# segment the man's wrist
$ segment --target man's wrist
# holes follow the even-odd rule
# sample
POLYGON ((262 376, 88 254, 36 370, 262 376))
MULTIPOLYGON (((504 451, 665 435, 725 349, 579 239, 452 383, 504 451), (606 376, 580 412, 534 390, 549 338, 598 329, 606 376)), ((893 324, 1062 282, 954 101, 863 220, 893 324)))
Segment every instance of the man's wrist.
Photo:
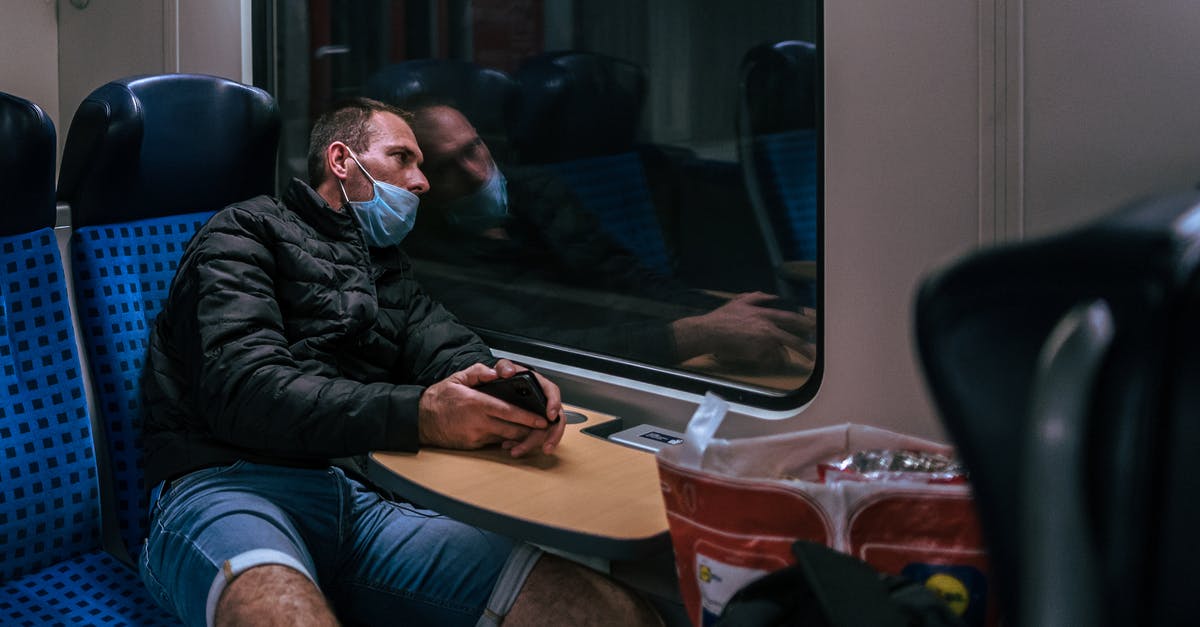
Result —
POLYGON ((701 347, 701 335, 703 331, 700 327, 698 316, 677 319, 670 324, 671 333, 674 340, 677 357, 680 361, 689 359, 702 353, 701 347))

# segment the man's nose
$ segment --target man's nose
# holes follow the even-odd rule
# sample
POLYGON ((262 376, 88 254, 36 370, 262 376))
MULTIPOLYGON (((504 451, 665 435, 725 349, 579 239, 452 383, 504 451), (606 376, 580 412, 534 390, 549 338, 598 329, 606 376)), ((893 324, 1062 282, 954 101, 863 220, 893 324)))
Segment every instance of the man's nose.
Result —
POLYGON ((471 188, 476 189, 486 183, 491 173, 491 169, 492 165, 490 160, 474 159, 469 159, 461 162, 462 171, 466 174, 467 178, 471 185, 471 188))
POLYGON ((420 195, 423 194, 429 190, 429 183, 423 172, 414 168, 414 173, 405 189, 416 195, 420 195))

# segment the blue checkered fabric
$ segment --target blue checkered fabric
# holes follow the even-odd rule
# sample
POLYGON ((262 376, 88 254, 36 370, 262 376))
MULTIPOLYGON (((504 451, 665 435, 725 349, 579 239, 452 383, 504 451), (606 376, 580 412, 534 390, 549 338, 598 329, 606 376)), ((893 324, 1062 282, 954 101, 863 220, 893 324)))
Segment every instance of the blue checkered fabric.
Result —
POLYGON ((133 571, 100 549, 100 512, 95 454, 68 301, 63 267, 53 229, 45 228, 28 234, 0 238, 0 383, 4 389, 0 407, 0 625, 166 625, 179 623, 156 606, 133 571))
POLYGON ((755 138, 755 150, 759 152, 762 180, 762 193, 785 260, 815 260, 817 256, 817 184, 818 168, 816 131, 812 129, 801 129, 760 136, 755 138))
POLYGON ((637 153, 630 152, 614 155, 547 164, 546 168, 561 177, 578 197, 584 208, 599 218, 602 228, 618 242, 634 253, 645 266, 666 276, 674 275, 641 159, 637 153))
POLYGON ((62 262, 52 228, 46 228, 27 234, 0 238, 0 263, 4 273, 0 286, 0 378, 4 391, 0 401, 0 582, 29 573, 99 546, 98 478, 80 364, 77 357, 62 262))
POLYGON ((82 227, 75 232, 71 243, 77 306, 81 320, 81 331, 89 360, 97 408, 106 432, 113 475, 119 533, 131 557, 138 555, 148 527, 147 492, 144 477, 144 458, 141 443, 143 417, 140 381, 150 329, 165 300, 181 254, 190 238, 215 212, 202 212, 109 225, 82 227))
POLYGON ((39 627, 50 625, 134 625, 146 627, 161 625, 180 625, 179 621, 161 609, 150 599, 136 573, 105 552, 92 552, 61 562, 32 574, 0 584, 0 625, 39 627))

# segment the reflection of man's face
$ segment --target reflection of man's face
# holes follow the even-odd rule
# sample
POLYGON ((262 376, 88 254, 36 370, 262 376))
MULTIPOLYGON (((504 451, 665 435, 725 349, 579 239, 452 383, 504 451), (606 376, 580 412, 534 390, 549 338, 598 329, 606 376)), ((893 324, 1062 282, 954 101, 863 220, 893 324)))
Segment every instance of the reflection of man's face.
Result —
POLYGON ((430 188, 422 201, 431 205, 443 205, 475 192, 485 183, 494 166, 490 152, 468 120, 458 110, 445 106, 435 106, 420 113, 420 121, 416 126, 419 141, 425 160, 421 168, 428 180, 430 188))

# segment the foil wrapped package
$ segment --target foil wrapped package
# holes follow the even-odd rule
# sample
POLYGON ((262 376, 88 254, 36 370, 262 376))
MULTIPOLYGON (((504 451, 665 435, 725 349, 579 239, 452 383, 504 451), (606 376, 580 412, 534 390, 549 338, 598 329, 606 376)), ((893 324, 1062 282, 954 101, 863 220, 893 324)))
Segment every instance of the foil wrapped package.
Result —
POLYGON ((821 482, 830 483, 841 481, 904 481, 945 484, 965 483, 967 477, 965 469, 959 461, 953 457, 929 451, 894 449, 871 449, 858 451, 828 463, 818 465, 818 474, 821 482))

